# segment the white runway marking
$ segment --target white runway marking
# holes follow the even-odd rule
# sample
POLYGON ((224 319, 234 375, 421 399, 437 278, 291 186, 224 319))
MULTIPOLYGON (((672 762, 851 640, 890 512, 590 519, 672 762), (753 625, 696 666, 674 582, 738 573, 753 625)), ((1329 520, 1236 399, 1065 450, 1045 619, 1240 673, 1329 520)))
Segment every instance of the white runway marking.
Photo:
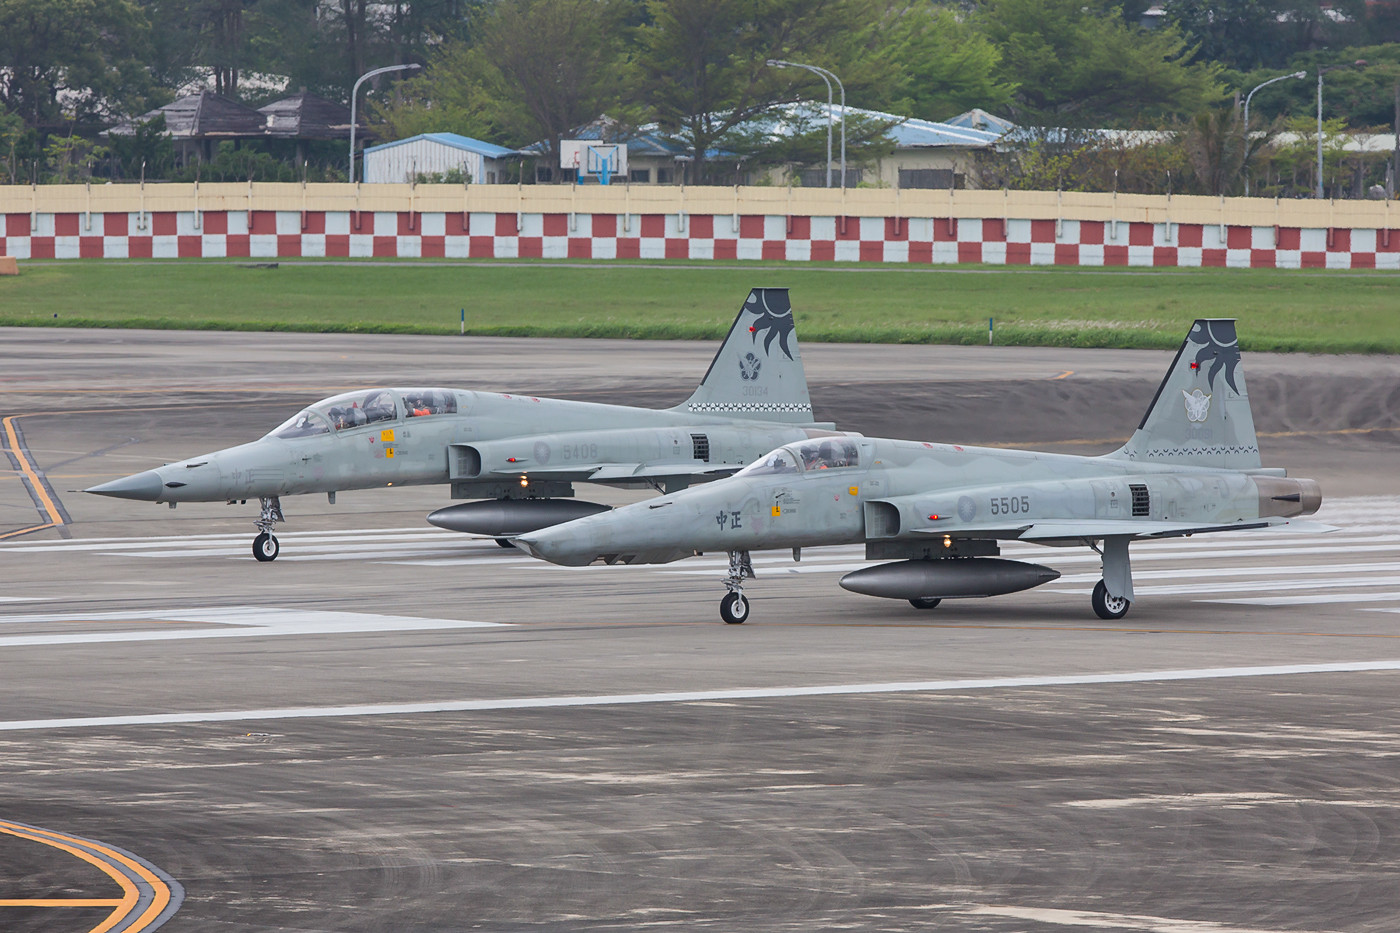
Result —
POLYGON ((0 616, 0 632, 7 625, 110 623, 148 624, 181 623, 207 624, 215 627, 144 630, 104 630, 48 634, 0 635, 0 647, 194 639, 248 637, 262 637, 482 628, 511 628, 500 623, 409 617, 352 612, 297 610, 252 607, 82 613, 52 613, 0 616))
POLYGON ((977 691, 1031 687, 1079 686, 1334 673, 1400 671, 1400 659, 1393 660, 1065 675, 1007 677, 953 680, 725 689, 661 693, 509 698, 324 707, 281 708, 7 721, 0 721, 0 731, 42 730, 140 725, 373 716, 396 716, 444 712, 471 712, 575 707, 591 707, 807 697, 977 691))
POLYGON ((1400 591, 1379 593, 1333 593, 1306 595, 1203 600, 1203 602, 1277 607, 1305 605, 1351 603, 1386 601, 1400 600, 1400 591))
MULTIPOLYGON (((1364 577, 1351 576, 1331 579, 1287 581, 1271 581, 1266 585, 1270 591, 1300 590, 1313 590, 1358 587, 1393 586, 1400 584, 1400 576, 1386 576, 1364 577)), ((1237 582, 1206 583, 1186 585, 1135 586, 1136 596, 1153 595, 1157 596, 1198 595, 1255 590, 1260 588, 1260 583, 1253 581, 1235 581, 1237 582)), ((1092 588, 1057 588, 1057 592, 1079 595, 1090 595, 1092 588)))
POLYGON ((993 916, 1043 924, 1152 933, 1278 933, 1278 928, 1240 927, 1213 922, 1152 916, 1062 909, 989 905, 957 910, 956 913, 971 916, 993 916))

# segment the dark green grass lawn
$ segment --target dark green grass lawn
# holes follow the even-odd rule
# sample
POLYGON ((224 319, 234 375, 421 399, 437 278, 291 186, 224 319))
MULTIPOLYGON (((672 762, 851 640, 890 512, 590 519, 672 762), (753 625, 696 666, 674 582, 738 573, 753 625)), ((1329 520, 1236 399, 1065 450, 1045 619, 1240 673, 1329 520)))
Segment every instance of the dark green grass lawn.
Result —
POLYGON ((445 264, 364 261, 338 264, 183 261, 132 262, 110 261, 21 262, 21 275, 0 279, 0 325, 33 325, 429 333, 455 333, 464 307, 467 333, 500 335, 712 339, 723 335, 750 286, 789 286, 803 341, 986 343, 988 318, 995 318, 997 344, 1172 348, 1195 317, 1238 317, 1243 344, 1253 350, 1400 353, 1400 274, 1281 270, 1110 270, 795 264, 468 262, 445 264))

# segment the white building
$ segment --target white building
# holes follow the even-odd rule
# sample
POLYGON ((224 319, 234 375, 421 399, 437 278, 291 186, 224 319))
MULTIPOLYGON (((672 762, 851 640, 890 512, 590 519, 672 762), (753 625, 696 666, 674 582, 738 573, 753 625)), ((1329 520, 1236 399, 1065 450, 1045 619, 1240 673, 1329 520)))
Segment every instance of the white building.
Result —
POLYGON ((440 175, 451 172, 461 172, 468 182, 476 184, 493 184, 506 182, 509 162, 519 156, 518 151, 452 133, 428 133, 367 148, 363 151, 364 179, 367 183, 406 183, 425 176, 440 175))

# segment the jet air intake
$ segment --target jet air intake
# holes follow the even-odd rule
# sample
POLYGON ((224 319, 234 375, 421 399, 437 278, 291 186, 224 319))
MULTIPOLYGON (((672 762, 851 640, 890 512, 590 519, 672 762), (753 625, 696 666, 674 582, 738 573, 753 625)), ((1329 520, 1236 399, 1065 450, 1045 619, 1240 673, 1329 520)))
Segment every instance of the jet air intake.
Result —
POLYGON ((523 534, 609 510, 610 507, 599 503, 569 499, 498 499, 465 503, 439 509, 429 514, 426 519, 432 525, 452 531, 501 538, 523 534))
POLYGON ((922 559, 883 564, 846 574, 839 581, 840 586, 852 592, 877 597, 912 600, 930 599, 989 597, 1029 589, 1052 581, 1060 577, 1059 571, 1033 563, 996 558, 951 558, 931 560, 922 559))

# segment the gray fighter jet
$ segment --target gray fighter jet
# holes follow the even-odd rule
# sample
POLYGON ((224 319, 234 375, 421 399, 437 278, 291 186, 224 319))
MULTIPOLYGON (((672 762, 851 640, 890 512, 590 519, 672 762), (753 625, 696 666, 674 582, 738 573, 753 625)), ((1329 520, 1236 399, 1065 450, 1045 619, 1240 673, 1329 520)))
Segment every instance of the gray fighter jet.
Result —
POLYGON ((808 547, 865 542, 867 559, 895 561, 849 573, 839 584, 856 593, 909 600, 916 608, 933 608, 942 599, 999 595, 1038 586, 1060 576, 1053 568, 997 557, 1001 541, 1091 547, 1102 555, 1103 577, 1092 591, 1092 608, 1103 619, 1122 618, 1134 599, 1128 550, 1129 541, 1269 527, 1317 511, 1322 499, 1318 483, 1262 467, 1232 320, 1197 320, 1192 327, 1138 429, 1121 449, 1103 456, 1089 457, 848 436, 814 439, 781 446, 729 479, 517 537, 514 541, 534 556, 561 564, 667 562, 710 551, 729 552, 729 569, 719 613, 726 623, 743 623, 750 612, 741 584, 753 575, 749 551, 808 547))
POLYGON ((755 288, 750 293, 699 387, 685 403, 663 410, 441 388, 381 388, 354 391, 323 400, 294 415, 261 439, 104 483, 84 491, 101 495, 164 503, 260 500, 261 511, 252 550, 258 561, 272 561, 280 552, 273 525, 284 520, 280 496, 324 492, 333 504, 336 491, 388 486, 450 484, 452 498, 484 500, 438 509, 427 520, 444 528, 494 537, 505 547, 510 536, 605 510, 605 505, 572 500, 574 482, 586 482, 670 492, 732 473, 779 445, 833 433, 834 424, 814 422, 787 288, 755 288))

